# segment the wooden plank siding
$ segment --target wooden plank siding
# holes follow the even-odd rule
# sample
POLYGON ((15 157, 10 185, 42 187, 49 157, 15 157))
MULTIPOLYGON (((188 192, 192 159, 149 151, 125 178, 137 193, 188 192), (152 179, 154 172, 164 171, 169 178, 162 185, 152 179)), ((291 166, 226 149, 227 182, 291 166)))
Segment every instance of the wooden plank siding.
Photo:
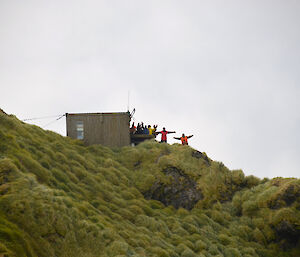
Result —
POLYGON ((120 113, 78 113, 74 114, 68 113, 66 114, 66 118, 67 136, 72 138, 77 139, 77 124, 82 122, 83 126, 83 141, 85 145, 99 144, 112 147, 120 147, 130 145, 129 120, 129 115, 125 112, 120 113))

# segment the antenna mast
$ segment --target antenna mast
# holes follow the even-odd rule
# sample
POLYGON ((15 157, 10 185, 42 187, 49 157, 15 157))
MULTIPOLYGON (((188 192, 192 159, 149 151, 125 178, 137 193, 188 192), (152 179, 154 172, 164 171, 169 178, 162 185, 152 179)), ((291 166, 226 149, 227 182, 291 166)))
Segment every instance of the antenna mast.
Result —
POLYGON ((130 106, 130 91, 128 89, 128 100, 127 111, 129 111, 129 106, 130 108, 129 104, 130 106))

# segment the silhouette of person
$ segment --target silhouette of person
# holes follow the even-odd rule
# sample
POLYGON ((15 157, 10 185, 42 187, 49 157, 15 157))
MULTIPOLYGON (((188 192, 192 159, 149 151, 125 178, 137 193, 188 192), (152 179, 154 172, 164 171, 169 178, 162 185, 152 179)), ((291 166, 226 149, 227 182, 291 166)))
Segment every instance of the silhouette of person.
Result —
POLYGON ((178 138, 180 137, 174 137, 174 139, 181 140, 183 146, 184 145, 188 145, 188 139, 192 137, 193 137, 193 135, 187 136, 186 137, 184 133, 183 132, 182 137, 178 138))
POLYGON ((156 134, 161 134, 161 143, 167 143, 167 134, 176 133, 175 131, 166 131, 165 127, 163 127, 163 130, 159 132, 156 132, 156 134))

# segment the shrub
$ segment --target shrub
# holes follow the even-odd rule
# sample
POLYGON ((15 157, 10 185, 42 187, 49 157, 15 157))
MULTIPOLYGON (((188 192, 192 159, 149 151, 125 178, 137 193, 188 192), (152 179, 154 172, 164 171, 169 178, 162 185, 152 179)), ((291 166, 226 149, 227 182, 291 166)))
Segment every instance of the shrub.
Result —
POLYGON ((248 188, 252 188, 252 187, 256 186, 261 182, 260 179, 252 175, 251 175, 249 176, 248 176, 245 178, 246 184, 248 188))
POLYGON ((109 256, 114 257, 118 255, 127 255, 128 248, 128 244, 127 243, 123 241, 120 241, 116 240, 118 241, 113 241, 108 247, 107 252, 109 256))
POLYGON ((246 254, 250 256, 257 256, 256 252, 255 251, 252 247, 245 247, 247 248, 243 248, 242 251, 243 255, 247 255, 246 254))
POLYGON ((197 240, 195 243, 195 251, 199 252, 203 250, 207 249, 207 247, 206 243, 205 243, 201 240, 197 240))
POLYGON ((138 206, 134 205, 130 205, 128 208, 129 211, 135 214, 135 216, 139 215, 140 214, 144 214, 144 211, 138 206))
POLYGON ((229 245, 231 243, 231 239, 226 235, 224 234, 220 234, 218 237, 220 242, 224 245, 229 245))
POLYGON ((84 179, 88 174, 86 170, 81 166, 73 166, 72 165, 71 170, 76 177, 77 177, 79 181, 84 179))
POLYGON ((176 252, 180 254, 185 251, 183 250, 186 250, 187 248, 187 246, 182 243, 180 243, 180 244, 176 246, 176 252))
POLYGON ((172 232, 180 236, 184 237, 190 234, 184 229, 179 225, 181 224, 178 224, 174 226, 173 225, 172 232))
POLYGON ((63 154, 60 152, 56 152, 55 157, 55 159, 60 163, 64 163, 62 164, 67 163, 67 159, 64 154, 63 154))
POLYGON ((117 210, 118 215, 119 214, 125 219, 132 221, 134 220, 135 214, 128 210, 124 208, 121 208, 117 210))
POLYGON ((252 239, 252 230, 249 226, 245 225, 239 225, 235 223, 232 223, 230 227, 230 233, 239 237, 244 240, 248 241, 252 239))
POLYGON ((220 224, 224 225, 228 222, 224 219, 225 214, 216 210, 212 210, 211 213, 211 217, 212 219, 220 224))
POLYGON ((252 221, 254 226, 260 229, 260 230, 264 228, 265 224, 265 222, 263 218, 253 218, 252 221))
POLYGON ((234 248, 226 248, 224 253, 225 257, 242 257, 242 256, 239 251, 238 249, 234 248))
POLYGON ((1 243, 0 245, 2 249, 1 248, 0 254, 3 254, 3 256, 5 256, 4 254, 11 254, 6 256, 16 256, 21 257, 32 256, 36 256, 33 252, 33 251, 27 240, 25 240, 25 236, 17 227, 3 219, 4 218, 0 218, 1 223, 0 224, 0 237, 1 243), (5 245, 2 244, 4 243, 5 245))
POLYGON ((56 179, 60 182, 64 183, 68 183, 69 179, 67 175, 65 174, 66 173, 58 169, 55 168, 51 170, 51 172, 56 179))
POLYGON ((164 204, 163 204, 160 202, 156 200, 151 200, 150 199, 149 204, 152 209, 161 209, 165 208, 164 204))
POLYGON ((220 253, 216 245, 215 244, 211 244, 210 246, 209 244, 208 251, 211 255, 216 255, 220 253))
POLYGON ((177 211, 177 215, 180 215, 178 216, 183 217, 189 215, 189 213, 186 209, 182 208, 179 208, 177 211))
POLYGON ((149 251, 154 254, 156 255, 154 256, 165 257, 169 257, 169 253, 165 250, 159 247, 152 247, 154 248, 150 248, 149 251))
POLYGON ((250 200, 245 202, 244 202, 242 206, 242 210, 243 214, 249 216, 249 217, 253 217, 256 213, 258 210, 258 206, 257 202, 250 200))
POLYGON ((51 176, 51 175, 50 171, 49 171, 42 166, 36 161, 33 159, 27 154, 22 154, 24 155, 20 155, 19 157, 24 166, 26 167, 27 171, 36 175, 37 179, 40 183, 45 183, 45 184, 49 183, 51 176))
POLYGON ((242 170, 233 170, 232 173, 232 182, 237 185, 241 185, 244 182, 245 176, 242 170))
POLYGON ((181 257, 196 257, 197 256, 191 249, 187 248, 181 253, 181 257))
POLYGON ((270 242, 274 240, 275 240, 276 236, 274 230, 272 229, 267 225, 263 227, 262 232, 265 238, 268 242, 270 242))
POLYGON ((257 228, 253 231, 253 237, 255 241, 261 244, 265 244, 266 242, 265 238, 262 232, 257 228))
POLYGON ((14 163, 9 159, 7 158, 3 158, 5 159, 0 159, 0 184, 3 184, 11 180, 12 179, 11 175, 17 171, 18 169, 14 163))
POLYGON ((273 226, 276 226, 283 221, 290 222, 288 223, 294 224, 298 224, 299 220, 300 220, 300 216, 299 212, 297 212, 292 208, 283 208, 279 210, 278 210, 273 217, 271 222, 273 226))

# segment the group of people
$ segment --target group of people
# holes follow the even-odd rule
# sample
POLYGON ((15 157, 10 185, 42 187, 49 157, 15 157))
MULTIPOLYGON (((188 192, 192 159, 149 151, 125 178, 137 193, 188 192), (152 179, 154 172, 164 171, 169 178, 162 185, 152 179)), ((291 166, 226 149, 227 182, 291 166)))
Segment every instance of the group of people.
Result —
MULTIPOLYGON (((176 133, 175 131, 166 131, 165 127, 164 126, 162 131, 156 132, 156 134, 161 134, 161 141, 159 142, 163 143, 167 143, 167 134, 176 133)), ((186 137, 184 133, 183 133, 181 137, 172 137, 177 140, 181 140, 182 145, 188 145, 188 139, 192 137, 193 137, 193 135, 187 136, 186 137)))
MULTIPOLYGON (((164 126, 162 131, 157 131, 157 125, 154 125, 153 128, 149 124, 148 126, 143 124, 143 122, 140 124, 139 122, 136 127, 133 121, 131 128, 130 126, 130 133, 133 134, 137 134, 154 135, 156 138, 156 135, 161 134, 161 143, 167 143, 167 134, 177 133, 174 131, 167 131, 164 126)), ((188 145, 188 139, 192 137, 193 137, 193 135, 187 136, 183 133, 181 137, 173 137, 174 139, 179 140, 181 141, 182 145, 188 145)))
POLYGON ((137 126, 136 127, 133 121, 131 128, 130 126, 130 133, 133 134, 141 134, 150 135, 154 135, 156 136, 157 125, 154 125, 152 129, 151 125, 144 125, 144 123, 142 122, 137 124, 137 126))

